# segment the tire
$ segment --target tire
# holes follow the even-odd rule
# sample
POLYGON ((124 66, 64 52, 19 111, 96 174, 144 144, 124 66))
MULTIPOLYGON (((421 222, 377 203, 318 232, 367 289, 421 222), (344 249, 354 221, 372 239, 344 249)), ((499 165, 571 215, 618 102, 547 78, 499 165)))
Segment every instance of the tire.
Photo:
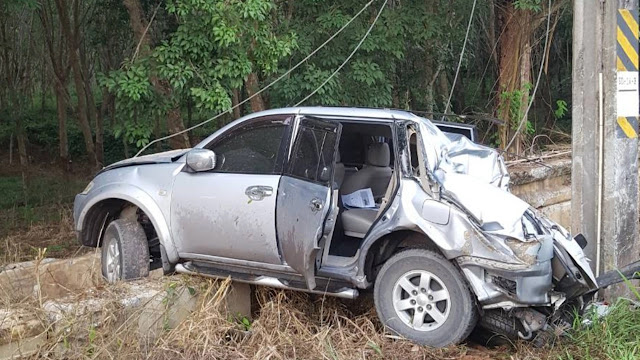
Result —
POLYGON ((107 281, 111 283, 121 280, 131 280, 148 277, 150 268, 150 259, 147 239, 144 231, 142 227, 138 222, 126 219, 118 219, 111 222, 108 226, 103 237, 101 254, 102 274, 107 281))
POLYGON ((469 335, 478 321, 478 314, 474 299, 460 271, 444 257, 431 251, 423 249, 410 249, 399 252, 388 259, 379 272, 374 285, 374 300, 379 318, 385 326, 393 332, 418 344, 436 347, 443 347, 464 341, 469 335), (413 314, 422 315, 417 317, 413 314))

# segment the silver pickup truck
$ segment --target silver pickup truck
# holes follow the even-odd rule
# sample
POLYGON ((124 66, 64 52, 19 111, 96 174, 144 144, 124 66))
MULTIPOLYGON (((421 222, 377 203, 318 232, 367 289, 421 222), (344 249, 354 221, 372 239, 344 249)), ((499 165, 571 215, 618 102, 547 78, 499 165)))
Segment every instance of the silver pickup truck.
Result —
POLYGON ((447 133, 447 123, 437 124, 408 112, 382 109, 304 107, 272 110, 250 114, 223 127, 191 149, 178 150, 128 159, 105 167, 75 200, 74 221, 82 245, 102 248, 102 273, 109 282, 146 277, 151 269, 162 267, 166 273, 196 274, 213 277, 230 277, 236 281, 349 298, 371 288, 379 318, 389 330, 422 345, 443 346, 463 341, 479 322, 488 330, 529 339, 552 326, 563 309, 583 309, 583 297, 599 288, 582 249, 586 243, 582 236, 575 237, 509 192, 509 178, 502 157, 493 149, 473 143, 474 129, 455 123, 447 133))

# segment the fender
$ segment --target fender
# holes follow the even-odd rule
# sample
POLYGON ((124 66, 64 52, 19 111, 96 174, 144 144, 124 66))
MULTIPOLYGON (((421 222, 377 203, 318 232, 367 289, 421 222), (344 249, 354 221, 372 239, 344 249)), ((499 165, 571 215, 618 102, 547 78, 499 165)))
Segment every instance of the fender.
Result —
POLYGON ((112 199, 119 199, 127 201, 139 207, 148 217, 152 223, 158 236, 160 244, 164 247, 169 263, 176 263, 179 259, 177 249, 172 239, 167 220, 163 214, 161 208, 153 198, 147 193, 137 186, 125 183, 112 183, 95 189, 87 195, 83 206, 77 217, 76 226, 76 231, 81 231, 83 226, 84 219, 89 210, 96 204, 103 200, 112 199))

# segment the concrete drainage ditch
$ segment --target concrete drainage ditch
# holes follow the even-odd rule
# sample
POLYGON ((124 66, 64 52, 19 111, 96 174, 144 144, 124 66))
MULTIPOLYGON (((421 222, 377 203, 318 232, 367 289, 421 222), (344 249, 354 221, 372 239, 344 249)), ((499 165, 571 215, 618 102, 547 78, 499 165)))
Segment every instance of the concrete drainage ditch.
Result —
MULTIPOLYGON (((51 259, 8 265, 0 269, 0 294, 4 309, 0 309, 0 360, 26 357, 37 353, 44 344, 50 345, 53 339, 59 339, 59 346, 53 350, 63 355, 70 342, 87 340, 69 338, 78 332, 73 328, 93 329, 106 322, 135 329, 138 336, 147 343, 152 343, 162 332, 177 327, 198 305, 201 292, 196 291, 183 281, 186 277, 162 277, 161 270, 154 272, 149 279, 111 285, 105 283, 100 276, 100 258, 96 253, 75 258, 59 260, 51 259), (118 310, 119 317, 114 318, 114 309, 118 310)), ((251 304, 251 290, 248 284, 232 283, 226 291, 223 306, 229 316, 250 316, 251 304)))

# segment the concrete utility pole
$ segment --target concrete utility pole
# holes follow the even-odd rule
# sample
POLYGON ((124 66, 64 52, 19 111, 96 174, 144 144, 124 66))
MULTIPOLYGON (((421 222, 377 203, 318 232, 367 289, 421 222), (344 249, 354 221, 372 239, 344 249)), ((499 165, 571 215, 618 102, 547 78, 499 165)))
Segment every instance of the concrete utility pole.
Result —
MULTIPOLYGON (((599 274, 625 265, 640 258, 638 195, 638 114, 639 110, 638 77, 638 0, 574 0, 573 47, 572 125, 573 151, 572 180, 572 233, 584 233, 588 241, 586 250, 593 269, 599 274)), ((616 294, 622 292, 622 288, 612 290, 616 294)))

